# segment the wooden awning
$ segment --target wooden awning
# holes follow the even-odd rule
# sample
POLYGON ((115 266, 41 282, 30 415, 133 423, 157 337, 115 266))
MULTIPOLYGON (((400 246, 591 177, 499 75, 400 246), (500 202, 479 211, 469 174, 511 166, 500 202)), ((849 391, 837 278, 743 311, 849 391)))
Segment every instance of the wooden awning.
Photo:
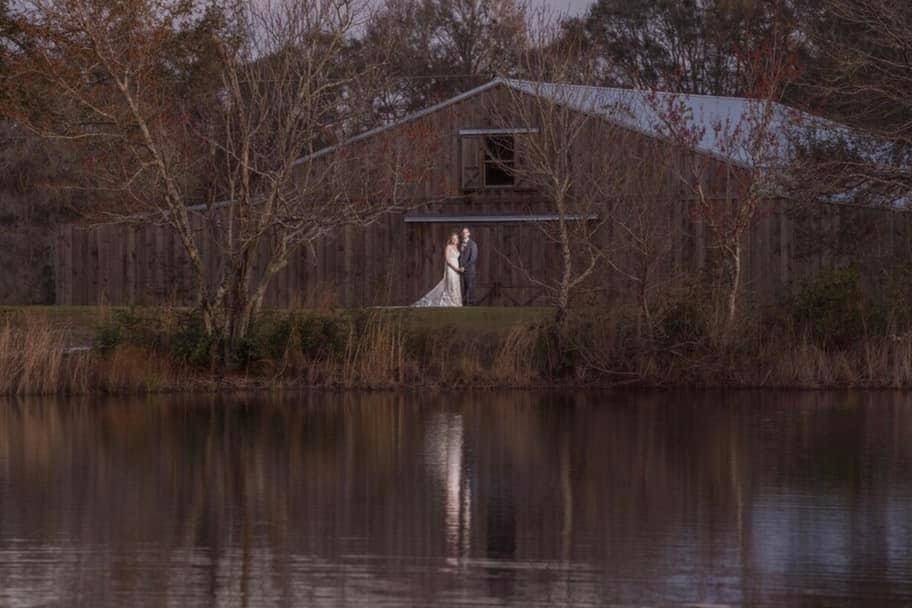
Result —
MULTIPOLYGON (((560 218, 558 214, 541 214, 480 215, 408 215, 404 217, 404 223, 454 223, 477 224, 507 223, 542 222, 556 221, 560 218)), ((567 214, 566 219, 570 221, 591 220, 599 220, 598 215, 594 214, 587 215, 575 214, 567 214)))

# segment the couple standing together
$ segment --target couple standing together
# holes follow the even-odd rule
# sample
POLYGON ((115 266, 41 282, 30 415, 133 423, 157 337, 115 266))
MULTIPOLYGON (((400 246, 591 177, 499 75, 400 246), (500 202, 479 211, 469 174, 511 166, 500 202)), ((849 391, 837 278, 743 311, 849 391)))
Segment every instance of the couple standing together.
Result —
POLYGON ((462 229, 461 236, 457 233, 451 234, 445 249, 445 273, 442 281, 423 297, 412 305, 416 307, 458 307, 466 305, 475 305, 475 295, 476 268, 478 256, 478 246, 471 238, 471 231, 467 227, 462 229))

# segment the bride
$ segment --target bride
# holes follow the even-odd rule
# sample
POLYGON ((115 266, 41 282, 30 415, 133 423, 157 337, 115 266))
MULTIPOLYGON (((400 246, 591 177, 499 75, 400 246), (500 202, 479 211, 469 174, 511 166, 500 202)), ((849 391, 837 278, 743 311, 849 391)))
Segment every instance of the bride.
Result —
POLYGON ((416 307, 462 307, 462 302, 461 276, 462 270, 459 265, 459 259, 460 253, 458 248, 459 238, 458 234, 454 233, 449 238, 445 251, 445 271, 443 279, 429 292, 419 300, 412 305, 416 307))

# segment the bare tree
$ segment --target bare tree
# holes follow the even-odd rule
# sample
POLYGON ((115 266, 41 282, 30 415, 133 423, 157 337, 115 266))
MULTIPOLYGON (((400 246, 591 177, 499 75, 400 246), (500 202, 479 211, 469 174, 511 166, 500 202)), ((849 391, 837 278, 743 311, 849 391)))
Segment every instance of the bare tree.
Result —
POLYGON ((365 34, 358 44, 358 53, 364 56, 384 58, 383 70, 389 78, 388 87, 378 99, 375 109, 381 120, 390 120, 453 96, 498 76, 511 75, 516 71, 518 57, 526 45, 526 13, 522 0, 388 0, 372 15, 365 28, 365 34))
MULTIPOLYGON (((551 296, 556 305, 558 324, 563 321, 575 295, 595 273, 604 254, 596 236, 608 218, 602 211, 602 195, 611 187, 601 182, 611 177, 600 171, 589 171, 601 161, 596 154, 580 155, 581 147, 591 139, 597 118, 576 108, 575 104, 586 100, 562 98, 569 91, 557 85, 534 81, 515 81, 496 95, 490 111, 496 123, 506 133, 483 137, 481 153, 487 165, 498 167, 517 188, 533 190, 542 200, 545 209, 554 215, 553 221, 536 222, 544 240, 559 251, 559 272, 556 278, 535 275, 527 267, 522 269, 527 278, 551 296)), ((569 94, 578 93, 579 89, 571 89, 569 94)))
POLYGON ((623 124, 619 118, 630 116, 638 96, 637 92, 594 88, 579 84, 590 82, 598 68, 596 61, 570 39, 553 36, 554 28, 543 24, 532 29, 541 38, 524 56, 523 73, 532 80, 508 81, 502 93, 493 97, 490 110, 496 126, 508 133, 485 138, 487 144, 483 152, 488 162, 505 158, 504 169, 512 175, 517 188, 531 190, 540 204, 531 213, 550 212, 554 220, 536 223, 544 240, 558 250, 558 275, 536 274, 513 259, 529 280, 551 295, 557 306, 559 321, 579 296, 605 289, 613 278, 633 288, 642 320, 651 325, 652 301, 657 287, 670 276, 664 269, 673 241, 667 192, 669 166, 662 145, 623 124), (506 155, 497 148, 507 148, 506 155))
POLYGON ((674 164, 679 183, 694 205, 694 219, 708 227, 724 263, 725 284, 725 327, 727 335, 737 322, 738 304, 743 285, 743 269, 745 240, 758 215, 764 212, 771 200, 781 195, 781 173, 788 162, 788 146, 795 116, 778 102, 786 85, 794 79, 796 71, 792 49, 779 46, 779 37, 773 36, 767 44, 753 50, 751 63, 753 88, 751 97, 738 103, 738 110, 728 114, 721 112, 714 118, 695 115, 685 96, 654 91, 647 98, 647 106, 655 116, 659 133, 673 145, 669 152, 679 157, 674 164))
POLYGON ((86 212, 98 222, 163 223, 176 233, 190 262, 196 279, 198 305, 208 331, 223 335, 229 344, 247 334, 271 280, 295 251, 345 226, 363 226, 390 211, 404 207, 428 164, 421 152, 429 138, 425 132, 398 140, 380 138, 368 158, 361 148, 341 148, 325 154, 319 150, 345 133, 352 116, 352 86, 374 77, 375 65, 349 65, 343 58, 359 22, 360 7, 352 0, 238 0, 226 7, 179 0, 28 0, 17 19, 35 37, 32 47, 20 56, 14 71, 32 85, 20 99, 39 89, 54 99, 38 112, 24 102, 15 105, 17 118, 42 133, 85 143, 88 155, 86 184, 102 194, 86 212))
MULTIPOLYGON (((612 142, 622 147, 624 155, 600 170, 616 172, 616 191, 604 193, 605 211, 608 215, 610 232, 604 240, 606 249, 605 264, 631 287, 640 316, 639 333, 651 334, 657 314, 662 312, 664 288, 677 282, 679 269, 675 269, 671 262, 675 246, 682 237, 680 226, 676 225, 674 209, 680 189, 675 187, 675 164, 664 142, 642 137, 617 127, 606 130, 615 133, 612 142)), ((628 108, 618 104, 612 111, 629 112, 628 108)))
POLYGON ((667 90, 697 94, 744 95, 752 89, 749 49, 774 35, 797 42, 802 40, 801 30, 811 18, 816 0, 753 0, 749 2, 732 2, 728 0, 595 0, 582 16, 569 20, 564 24, 565 36, 579 38, 600 59, 597 77, 600 84, 667 90))
POLYGON ((808 108, 849 128, 831 125, 823 129, 810 124, 801 142, 801 162, 795 169, 793 185, 798 195, 807 200, 835 200, 867 206, 903 206, 912 192, 912 57, 912 4, 888 0, 823 0, 821 13, 808 34, 816 55, 814 68, 802 78, 808 108))

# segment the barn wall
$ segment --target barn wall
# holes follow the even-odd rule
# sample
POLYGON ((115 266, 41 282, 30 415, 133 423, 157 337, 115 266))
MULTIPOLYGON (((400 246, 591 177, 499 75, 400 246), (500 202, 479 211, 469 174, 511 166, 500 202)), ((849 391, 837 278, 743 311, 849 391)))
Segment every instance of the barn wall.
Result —
MULTIPOLYGON (((402 215, 391 215, 365 229, 347 229, 313 249, 296 252, 290 264, 276 275, 267 293, 265 305, 272 307, 328 305, 403 305, 415 301, 443 277, 443 244, 458 224, 405 224, 402 215)), ((69 224, 59 232, 56 247, 56 303, 74 305, 146 305, 168 303, 185 306, 194 302, 194 278, 192 269, 172 231, 158 226, 132 227, 106 226, 88 229, 69 224)), ((541 238, 537 227, 527 224, 479 224, 472 227, 480 252, 480 300, 489 305, 523 305, 542 303, 541 290, 528 282, 520 267, 524 266, 539 275, 550 270, 555 259, 552 248, 539 243, 541 238)), ((213 269, 217 257, 204 250, 205 263, 213 269)))
MULTIPOLYGON (((392 215, 365 229, 349 229, 319 245, 314 251, 300 250, 286 269, 277 274, 267 294, 266 305, 278 307, 332 304, 347 306, 410 304, 443 277, 442 244, 458 224, 405 224, 402 215, 392 215)), ((758 217, 748 240, 745 255, 745 294, 753 304, 773 302, 788 284, 830 268, 856 263, 871 276, 899 260, 912 260, 912 219, 906 212, 827 206, 810 214, 780 205, 758 217)), ((168 228, 106 226, 87 230, 69 224, 59 231, 56 244, 56 303, 66 305, 193 303, 193 271, 175 236, 168 228)), ((534 224, 477 224, 471 227, 480 249, 479 282, 483 305, 525 305, 545 303, 543 291, 528 280, 521 268, 526 268, 534 277, 553 276, 557 268, 557 253, 534 224)), ((694 272, 712 255, 710 238, 697 239, 698 227, 688 220, 686 212, 681 214, 684 227, 677 235, 670 264, 680 264, 684 272, 694 272)), ((607 282, 609 289, 623 289, 624 281, 616 277, 607 282)), ((206 263, 213 267, 217 260, 204 247, 206 263)), ((611 279, 611 271, 602 273, 611 279)))
MULTIPOLYGON (((300 250, 270 284, 265 304, 271 307, 327 305, 405 305, 415 301, 443 277, 443 243, 460 224, 405 223, 403 213, 393 213, 365 228, 348 228, 309 249, 300 250)), ((744 283, 748 300, 757 305, 772 301, 792 281, 853 260, 860 260, 873 270, 897 257, 910 258, 910 214, 886 210, 820 206, 811 213, 777 204, 760 213, 746 244, 744 283)), ((68 224, 57 235, 55 251, 56 302, 60 305, 194 303, 193 271, 174 232, 159 226, 106 226, 90 229, 68 224)), ((530 125, 504 125, 504 117, 492 118, 490 108, 499 101, 495 89, 410 122, 407 137, 425 136, 434 140, 419 149, 433 152, 433 167, 415 187, 413 215, 509 215, 552 211, 533 192, 516 190, 463 194, 459 186, 459 129, 530 125)), ((581 171, 606 158, 625 159, 658 185, 664 201, 658 217, 669 224, 667 258, 660 261, 667 276, 699 271, 713 257, 712 240, 682 196, 657 159, 668 156, 659 141, 599 124, 588 125, 588 136, 573 154, 581 171)), ((471 227, 480 249, 479 282, 483 305, 525 305, 545 303, 544 293, 521 269, 538 278, 556 276, 558 254, 538 225, 528 223, 498 224, 479 222, 471 227)), ((398 129, 381 138, 366 139, 346 147, 349 161, 359 162, 384 154, 391 143, 412 145, 412 139, 396 140, 398 129)), ((623 298, 633 285, 605 268, 601 283, 608 298, 623 298)), ((705 157, 709 192, 724 193, 726 165, 705 157)), ((200 218, 196 218, 198 239, 210 276, 215 274, 218 255, 214 255, 200 218)), ((649 195, 629 190, 611 204, 626 204, 624 197, 649 195)), ((346 180, 345 168, 340 166, 340 185, 357 180, 346 180)), ((615 228, 609 223, 602 232, 606 239, 615 228)))

